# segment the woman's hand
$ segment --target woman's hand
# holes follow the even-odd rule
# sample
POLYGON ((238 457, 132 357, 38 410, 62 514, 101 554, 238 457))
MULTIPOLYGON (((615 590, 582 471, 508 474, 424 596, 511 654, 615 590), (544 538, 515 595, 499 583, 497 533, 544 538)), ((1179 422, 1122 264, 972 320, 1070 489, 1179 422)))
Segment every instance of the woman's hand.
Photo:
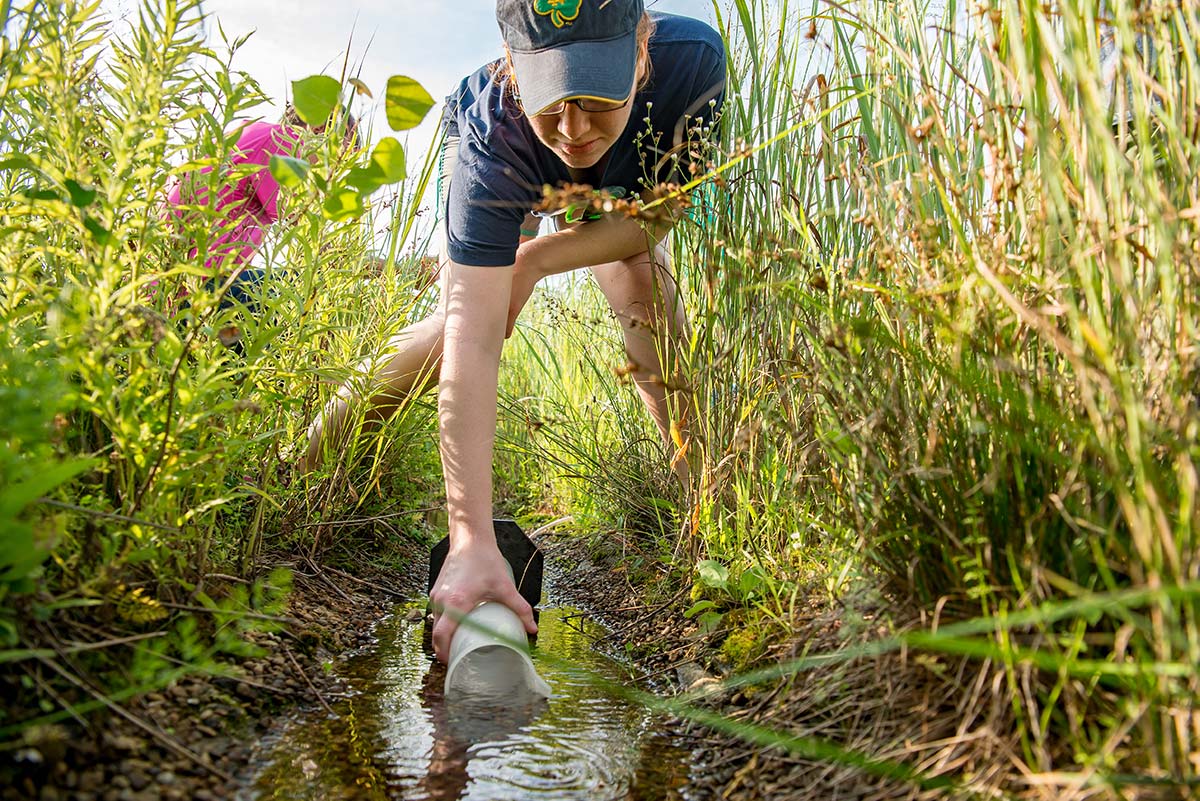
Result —
POLYGON ((533 634, 537 631, 531 607, 518 592, 505 561, 493 541, 481 537, 465 547, 451 547, 430 596, 435 616, 432 639, 436 657, 444 662, 448 661, 451 641, 462 617, 484 601, 494 601, 504 604, 520 617, 528 633, 533 634))

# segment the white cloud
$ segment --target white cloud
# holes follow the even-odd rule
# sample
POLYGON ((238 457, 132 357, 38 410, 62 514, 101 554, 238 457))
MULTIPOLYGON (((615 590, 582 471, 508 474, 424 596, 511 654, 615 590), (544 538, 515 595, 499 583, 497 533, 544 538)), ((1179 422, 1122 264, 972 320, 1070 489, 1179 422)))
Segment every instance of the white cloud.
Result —
MULTIPOLYGON (((290 81, 318 73, 340 76, 348 44, 352 71, 361 66, 360 77, 375 94, 377 100, 360 109, 368 118, 374 117, 376 137, 387 133, 382 111, 382 97, 388 76, 402 73, 419 81, 439 103, 461 78, 499 55, 501 42, 495 19, 495 0, 460 0, 455 4, 409 0, 363 0, 353 3, 331 3, 326 0, 261 0, 252 4, 241 0, 208 0, 205 9, 231 39, 254 29, 255 33, 235 56, 234 67, 255 76, 274 105, 262 112, 265 117, 280 112, 290 91, 290 81)), ((711 4, 705 0, 657 0, 650 7, 712 20, 711 4)), ((417 157, 431 142, 439 109, 435 108, 427 122, 410 135, 410 154, 417 157)), ((210 25, 210 40, 218 43, 215 24, 210 25)))

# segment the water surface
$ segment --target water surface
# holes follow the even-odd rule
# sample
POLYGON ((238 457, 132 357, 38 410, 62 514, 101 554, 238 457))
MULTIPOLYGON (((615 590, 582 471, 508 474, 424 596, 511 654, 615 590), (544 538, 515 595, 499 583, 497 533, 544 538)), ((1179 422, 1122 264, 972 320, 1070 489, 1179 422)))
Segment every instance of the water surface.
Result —
POLYGON ((654 715, 622 697, 617 688, 631 683, 626 667, 592 650, 591 642, 604 631, 573 608, 547 608, 540 613, 538 642, 533 654, 538 671, 552 687, 553 697, 502 710, 447 706, 442 696, 443 669, 422 645, 423 623, 406 619, 415 605, 404 605, 380 625, 378 647, 345 660, 337 669, 352 688, 353 696, 334 705, 339 717, 331 719, 321 709, 296 718, 275 741, 264 745, 263 764, 250 799, 392 799, 496 801, 527 799, 606 801, 610 799, 688 799, 689 756, 681 746, 662 733, 654 715))

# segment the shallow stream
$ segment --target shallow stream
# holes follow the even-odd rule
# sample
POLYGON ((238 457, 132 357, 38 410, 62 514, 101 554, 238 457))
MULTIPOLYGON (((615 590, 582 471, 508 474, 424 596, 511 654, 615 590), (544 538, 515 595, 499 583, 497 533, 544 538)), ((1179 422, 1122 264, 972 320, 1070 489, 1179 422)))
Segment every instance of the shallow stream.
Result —
POLYGON ((596 652, 590 644, 605 632, 576 609, 551 607, 541 610, 538 641, 533 654, 538 671, 552 687, 553 697, 519 709, 463 716, 442 699, 443 668, 422 645, 423 621, 411 621, 416 604, 401 606, 379 626, 377 648, 345 659, 336 668, 351 688, 350 697, 335 703, 336 719, 319 710, 296 716, 276 739, 262 745, 261 769, 248 799, 414 799, 444 801, 455 799, 509 801, 532 799, 607 801, 611 799, 689 799, 690 755, 666 734, 654 715, 625 698, 614 688, 632 682, 627 667, 596 652))

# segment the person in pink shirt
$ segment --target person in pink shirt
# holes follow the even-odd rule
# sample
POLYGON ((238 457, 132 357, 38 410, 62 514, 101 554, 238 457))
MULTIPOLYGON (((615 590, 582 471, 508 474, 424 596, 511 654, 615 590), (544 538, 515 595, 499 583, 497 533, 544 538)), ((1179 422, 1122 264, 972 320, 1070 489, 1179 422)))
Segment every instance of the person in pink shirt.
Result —
MULTIPOLYGON (((306 135, 324 133, 325 127, 308 127, 289 106, 281 123, 253 122, 244 125, 231 152, 229 163, 231 167, 249 164, 260 165, 261 169, 225 185, 217 193, 214 209, 218 212, 206 241, 192 247, 188 256, 194 256, 201 244, 208 254, 204 264, 211 273, 205 287, 224 289, 220 307, 227 308, 235 302, 242 304, 252 313, 258 313, 260 305, 256 290, 264 277, 263 270, 247 266, 255 251, 262 245, 267 229, 279 220, 278 202, 280 186, 269 170, 271 156, 297 156, 306 135)), ((208 174, 212 168, 207 167, 196 173, 185 176, 169 192, 167 200, 170 213, 182 220, 191 206, 208 205, 208 174)), ((357 124, 353 117, 346 115, 346 144, 358 143, 357 124)))

